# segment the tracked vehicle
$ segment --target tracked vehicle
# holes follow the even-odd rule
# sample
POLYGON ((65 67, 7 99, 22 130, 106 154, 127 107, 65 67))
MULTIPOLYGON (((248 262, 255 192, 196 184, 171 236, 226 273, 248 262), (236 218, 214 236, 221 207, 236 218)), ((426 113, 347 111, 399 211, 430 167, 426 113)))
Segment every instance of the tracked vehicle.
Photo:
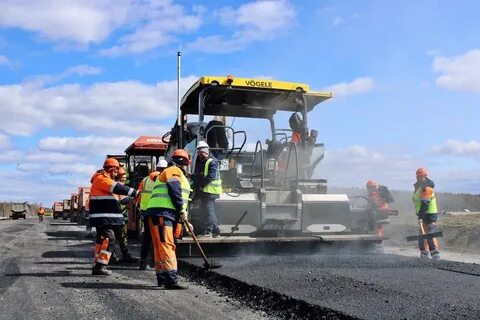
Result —
MULTIPOLYGON (((325 144, 317 142, 317 131, 309 129, 309 114, 318 104, 332 98, 331 92, 313 92, 307 84, 269 80, 210 76, 201 77, 187 92, 180 103, 180 115, 172 130, 163 137, 169 144, 167 156, 177 148, 185 148, 191 156, 193 173, 196 160, 196 146, 201 141, 207 141, 211 151, 219 160, 223 191, 216 203, 216 211, 222 235, 218 238, 202 239, 202 243, 232 243, 312 241, 321 242, 355 242, 376 243, 386 238, 376 236, 367 223, 368 212, 360 210, 351 211, 347 194, 327 194, 327 181, 314 176, 315 169, 324 156, 325 144), (240 130, 235 126, 242 118, 247 130, 240 130), (267 132, 268 136, 262 137, 262 131, 267 132)), ((203 215, 198 209, 197 200, 191 203, 191 218, 197 230, 201 231, 203 215)), ((190 244, 192 239, 185 237, 178 245, 190 244)))

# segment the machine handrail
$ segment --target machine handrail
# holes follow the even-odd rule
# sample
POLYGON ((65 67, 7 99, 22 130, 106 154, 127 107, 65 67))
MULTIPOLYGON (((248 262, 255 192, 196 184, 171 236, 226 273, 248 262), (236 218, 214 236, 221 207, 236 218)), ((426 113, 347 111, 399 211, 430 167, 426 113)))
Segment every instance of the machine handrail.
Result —
POLYGON ((251 177, 250 182, 252 182, 254 177, 261 177, 261 186, 259 187, 263 188, 264 186, 264 169, 263 148, 260 140, 259 139, 256 143, 254 156, 253 157, 253 161, 251 169, 251 177), (257 152, 260 151, 260 157, 261 173, 258 175, 253 175, 254 167, 255 167, 257 152), (259 148, 260 150, 257 149, 259 148))
POLYGON ((285 174, 285 187, 287 184, 287 179, 290 178, 296 178, 296 188, 298 188, 299 182, 299 171, 298 152, 297 145, 291 141, 290 146, 287 161, 286 165, 285 174), (287 176, 290 162, 291 153, 293 149, 295 150, 296 168, 296 176, 287 176))

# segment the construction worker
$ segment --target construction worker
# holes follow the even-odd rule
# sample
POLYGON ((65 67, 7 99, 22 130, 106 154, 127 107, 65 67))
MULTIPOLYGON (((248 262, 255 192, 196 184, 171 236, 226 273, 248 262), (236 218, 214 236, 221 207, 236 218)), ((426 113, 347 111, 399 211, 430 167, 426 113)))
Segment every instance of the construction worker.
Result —
POLYGON ((187 168, 190 163, 189 157, 186 151, 182 149, 178 149, 173 152, 172 159, 168 166, 158 177, 155 182, 145 215, 146 221, 149 226, 154 249, 155 269, 158 287, 164 285, 166 289, 186 289, 187 287, 179 282, 179 278, 177 268, 177 263, 175 251, 176 247, 174 238, 181 238, 181 232, 182 223, 188 223, 188 215, 187 208, 190 192, 190 185, 185 175, 187 168))
POLYGON ((140 270, 147 270, 147 260, 152 244, 151 236, 149 227, 148 223, 144 220, 144 215, 148 207, 149 200, 150 200, 153 187, 157 178, 164 170, 169 165, 165 159, 160 159, 156 167, 156 171, 152 172, 140 182, 138 189, 141 193, 139 201, 141 215, 141 219, 144 221, 143 226, 143 236, 141 240, 141 249, 140 266, 140 270))
POLYGON ((45 213, 45 209, 41 206, 40 206, 37 211, 37 214, 39 218, 39 222, 42 222, 43 220, 43 218, 45 213))
POLYGON ((220 178, 220 174, 218 168, 218 161, 210 154, 210 150, 208 144, 201 140, 197 146, 197 159, 193 178, 195 191, 195 197, 200 199, 202 212, 206 213, 203 230, 203 234, 199 235, 202 237, 217 237, 220 235, 220 231, 215 211, 215 201, 222 192, 222 182, 220 178))
MULTIPOLYGON (((427 178, 428 173, 425 168, 418 168, 416 171, 416 182, 414 185, 414 193, 412 198, 415 208, 415 212, 423 227, 424 233, 432 233, 438 231, 436 223, 437 222, 438 214, 435 193, 433 189, 435 185, 433 181, 427 178)), ((418 243, 420 251, 420 257, 425 258, 440 259, 439 244, 437 238, 431 238, 433 239, 423 240, 419 239, 418 243)))
MULTIPOLYGON (((389 203, 394 201, 387 187, 382 185, 378 185, 375 180, 368 180, 366 184, 367 192, 367 207, 372 213, 372 226, 374 229, 377 236, 384 236, 384 225, 390 222, 386 212, 389 207, 389 203)), ((377 243, 376 250, 378 252, 383 252, 383 242, 377 243)))
POLYGON ((377 215, 377 216, 374 222, 375 226, 375 234, 379 236, 383 236, 384 232, 384 225, 389 223, 389 218, 384 218, 378 217, 379 213, 382 217, 382 211, 384 212, 388 210, 390 203, 394 202, 393 198, 390 193, 387 187, 382 185, 378 185, 375 180, 368 180, 366 184, 367 192, 367 208, 373 210, 377 215))
POLYGON ((112 228, 125 225, 124 217, 120 210, 118 199, 113 195, 125 195, 135 197, 139 194, 137 190, 126 186, 114 180, 117 177, 120 166, 118 161, 114 158, 107 158, 103 165, 103 169, 97 171, 91 178, 91 187, 89 197, 89 205, 90 213, 89 218, 91 226, 96 227, 97 232, 96 237, 96 241, 94 263, 92 270, 92 275, 110 275, 111 271, 107 269, 110 258, 115 248, 115 234, 112 228))
MULTIPOLYGON (((123 259, 119 260, 115 253, 111 255, 110 263, 122 262, 131 263, 136 262, 139 260, 133 257, 129 254, 128 247, 128 237, 127 224, 120 226, 115 226, 113 229, 116 239, 118 239, 119 246, 122 253, 122 258, 123 259)), ((120 208, 125 220, 128 221, 128 203, 134 199, 130 196, 118 195, 117 198, 120 203, 120 208)), ((115 180, 124 185, 125 185, 127 177, 127 173, 123 166, 120 166, 117 176, 115 180)))

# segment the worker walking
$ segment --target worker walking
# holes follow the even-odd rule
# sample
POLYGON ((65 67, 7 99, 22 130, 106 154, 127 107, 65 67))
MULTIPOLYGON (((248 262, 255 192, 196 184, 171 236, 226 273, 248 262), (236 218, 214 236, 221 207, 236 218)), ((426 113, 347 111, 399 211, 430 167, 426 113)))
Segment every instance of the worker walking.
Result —
POLYGON ((43 222, 43 218, 45 213, 45 209, 41 206, 40 206, 37 211, 38 219, 39 217, 39 222, 43 222))
MULTIPOLYGON (((127 224, 125 223, 122 226, 115 226, 113 229, 116 239, 118 239, 118 243, 122 254, 122 258, 120 261, 114 252, 110 260, 110 263, 122 262, 131 263, 139 261, 137 258, 133 257, 129 254, 128 245, 128 235, 127 224)), ((128 206, 130 202, 134 199, 130 196, 118 195, 117 198, 119 200, 121 213, 123 214, 125 222, 129 221, 128 220, 128 206)), ((127 173, 123 166, 120 166, 117 176, 115 180, 124 185, 125 185, 127 177, 127 173)))
POLYGON ((200 141, 197 147, 197 159, 193 179, 195 191, 195 197, 200 199, 202 212, 206 214, 204 223, 203 232, 199 237, 216 237, 220 236, 220 231, 215 211, 215 201, 222 192, 222 183, 218 166, 218 161, 210 153, 209 145, 205 141, 200 141))
POLYGON ((143 234, 141 242, 140 270, 147 270, 147 259, 151 250, 152 242, 149 225, 144 219, 144 215, 148 207, 154 185, 157 178, 164 170, 168 165, 167 161, 163 159, 160 159, 156 167, 156 171, 152 172, 140 182, 138 189, 141 193, 139 201, 140 210, 141 214, 141 218, 143 221, 143 234))
POLYGON ((115 236, 113 228, 124 225, 124 217, 120 210, 118 199, 113 195, 117 194, 135 197, 138 195, 138 191, 132 188, 126 186, 114 180, 118 173, 120 166, 118 161, 113 158, 109 158, 104 161, 103 170, 98 170, 91 178, 91 187, 89 197, 89 205, 90 213, 89 218, 91 226, 96 227, 97 232, 96 237, 96 241, 94 263, 92 270, 92 275, 110 275, 111 271, 107 269, 110 258, 115 248, 115 236))
POLYGON ((155 182, 145 215, 146 221, 149 226, 154 249, 155 269, 158 287, 164 285, 166 289, 186 289, 187 287, 179 283, 179 278, 177 268, 177 263, 175 251, 176 247, 174 238, 181 238, 182 232, 182 222, 187 222, 188 216, 187 207, 191 190, 189 182, 185 175, 187 168, 190 163, 189 157, 186 151, 182 149, 176 149, 172 156, 172 161, 169 165, 158 177, 155 182))
MULTIPOLYGON (((414 193, 412 198, 414 205, 416 214, 418 219, 421 220, 425 233, 432 233, 438 231, 436 223, 437 222, 438 214, 435 193, 433 189, 435 185, 433 181, 426 177, 428 174, 426 168, 420 168, 416 170, 416 182, 414 185, 414 193)), ((420 257, 425 258, 440 259, 439 244, 436 238, 424 240, 419 239, 418 243, 420 251, 420 257)))

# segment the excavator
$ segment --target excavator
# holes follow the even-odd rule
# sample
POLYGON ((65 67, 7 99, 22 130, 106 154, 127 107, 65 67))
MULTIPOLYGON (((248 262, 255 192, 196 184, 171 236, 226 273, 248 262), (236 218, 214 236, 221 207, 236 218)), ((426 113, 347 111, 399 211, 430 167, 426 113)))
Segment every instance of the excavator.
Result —
MULTIPOLYGON (((196 161, 196 147, 202 140, 208 144, 212 153, 219 161, 223 192, 216 201, 216 213, 221 231, 221 237, 200 239, 203 245, 221 244, 304 242, 317 244, 324 243, 355 243, 367 246, 383 241, 386 237, 375 235, 368 221, 369 214, 368 210, 350 210, 350 203, 347 194, 328 194, 326 179, 317 178, 316 169, 323 158, 325 150, 324 144, 317 141, 318 131, 309 129, 309 114, 321 103, 333 97, 330 92, 320 92, 311 90, 308 84, 303 83, 247 78, 237 78, 229 76, 204 76, 194 83, 180 101, 179 116, 173 128, 161 138, 168 144, 167 159, 176 148, 184 148, 192 158, 190 172, 194 172, 196 161), (237 128, 242 122, 247 129, 237 128)), ((196 230, 201 230, 204 213, 200 212, 198 203, 194 196, 190 206, 191 220, 196 230)), ((193 240, 186 235, 178 244, 178 248, 187 247, 188 252, 192 252, 193 240)))

